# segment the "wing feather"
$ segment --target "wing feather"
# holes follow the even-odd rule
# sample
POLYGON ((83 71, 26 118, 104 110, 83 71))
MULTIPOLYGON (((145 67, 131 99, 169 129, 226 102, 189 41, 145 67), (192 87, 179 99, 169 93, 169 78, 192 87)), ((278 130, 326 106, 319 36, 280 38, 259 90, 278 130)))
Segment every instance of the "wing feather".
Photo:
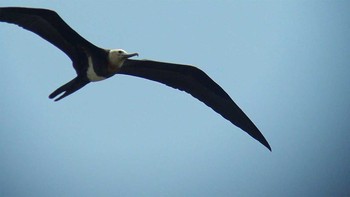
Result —
MULTIPOLYGON (((63 20, 56 12, 51 10, 45 9, 31 8, 9 7, 0 8, 0 21, 15 24, 38 35, 52 44, 57 47, 70 57, 71 60, 75 63, 74 66, 79 66, 79 62, 75 62, 78 58, 83 47, 87 49, 96 50, 97 47, 92 44, 86 40, 82 37, 67 24, 63 20)), ((78 68, 74 68, 77 70, 78 68)))
POLYGON ((225 91, 205 73, 201 70, 193 66, 168 63, 145 60, 126 60, 118 74, 123 74, 135 76, 162 83, 169 86, 186 92, 204 103, 232 123, 246 132, 255 139, 271 150, 270 145, 260 131, 248 117, 235 103, 225 91))

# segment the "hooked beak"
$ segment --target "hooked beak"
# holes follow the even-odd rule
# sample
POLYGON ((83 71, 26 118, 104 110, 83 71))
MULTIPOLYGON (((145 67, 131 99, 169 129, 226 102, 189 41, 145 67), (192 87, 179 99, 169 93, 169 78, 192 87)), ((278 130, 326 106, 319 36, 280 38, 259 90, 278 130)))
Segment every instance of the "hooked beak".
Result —
POLYGON ((131 57, 138 56, 138 53, 132 53, 128 54, 124 54, 123 56, 126 60, 127 59, 131 57))

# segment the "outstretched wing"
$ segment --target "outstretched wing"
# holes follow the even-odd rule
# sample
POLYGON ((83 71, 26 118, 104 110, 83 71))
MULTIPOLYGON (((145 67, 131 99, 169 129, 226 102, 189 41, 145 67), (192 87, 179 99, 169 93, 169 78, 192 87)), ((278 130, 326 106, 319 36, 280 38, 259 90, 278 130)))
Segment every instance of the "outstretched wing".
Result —
MULTIPOLYGON (((5 22, 12 23, 20 26, 32 32, 33 32, 54 45, 60 49, 69 56, 72 61, 74 62, 79 54, 79 52, 82 48, 91 49, 98 48, 83 38, 68 25, 62 19, 57 13, 51 10, 43 9, 30 8, 8 7, 5 8, 0 8, 0 21, 5 22)), ((74 64, 74 66, 79 66, 79 64, 74 64)))
POLYGON ((272 149, 266 139, 254 124, 247 116, 234 102, 226 92, 206 74, 201 70, 192 66, 144 60, 129 60, 131 59, 125 61, 118 74, 123 74, 135 76, 159 82, 174 88, 187 92, 210 107, 226 119, 246 132, 265 146, 270 150, 272 149))

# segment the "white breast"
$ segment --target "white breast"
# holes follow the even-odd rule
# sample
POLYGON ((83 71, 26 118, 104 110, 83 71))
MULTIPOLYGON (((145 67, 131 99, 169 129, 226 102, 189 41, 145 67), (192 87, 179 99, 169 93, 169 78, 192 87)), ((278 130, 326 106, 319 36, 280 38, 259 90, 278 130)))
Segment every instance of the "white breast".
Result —
POLYGON ((87 76, 90 81, 98 81, 106 79, 105 77, 98 76, 94 70, 93 65, 92 58, 90 57, 88 57, 88 65, 87 76))

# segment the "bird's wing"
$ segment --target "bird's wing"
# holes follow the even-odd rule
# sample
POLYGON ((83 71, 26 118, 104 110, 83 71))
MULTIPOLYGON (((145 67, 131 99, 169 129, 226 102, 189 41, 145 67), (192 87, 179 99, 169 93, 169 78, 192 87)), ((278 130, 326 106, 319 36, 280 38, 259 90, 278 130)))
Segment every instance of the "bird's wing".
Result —
POLYGON ((135 76, 159 82, 169 86, 186 92, 203 102, 232 123, 242 129, 269 149, 270 151, 271 149, 270 145, 262 134, 254 124, 247 116, 234 102, 226 92, 206 74, 201 70, 192 66, 144 60, 129 60, 131 59, 125 61, 118 74, 123 74, 135 76))
POLYGON ((76 32, 67 24, 63 20, 57 13, 51 10, 44 9, 30 8, 8 7, 0 8, 0 21, 5 22, 12 23, 20 26, 32 32, 33 32, 54 45, 60 49, 69 56, 73 63, 79 53, 80 47, 91 48, 97 47, 86 40, 82 37, 76 32))

